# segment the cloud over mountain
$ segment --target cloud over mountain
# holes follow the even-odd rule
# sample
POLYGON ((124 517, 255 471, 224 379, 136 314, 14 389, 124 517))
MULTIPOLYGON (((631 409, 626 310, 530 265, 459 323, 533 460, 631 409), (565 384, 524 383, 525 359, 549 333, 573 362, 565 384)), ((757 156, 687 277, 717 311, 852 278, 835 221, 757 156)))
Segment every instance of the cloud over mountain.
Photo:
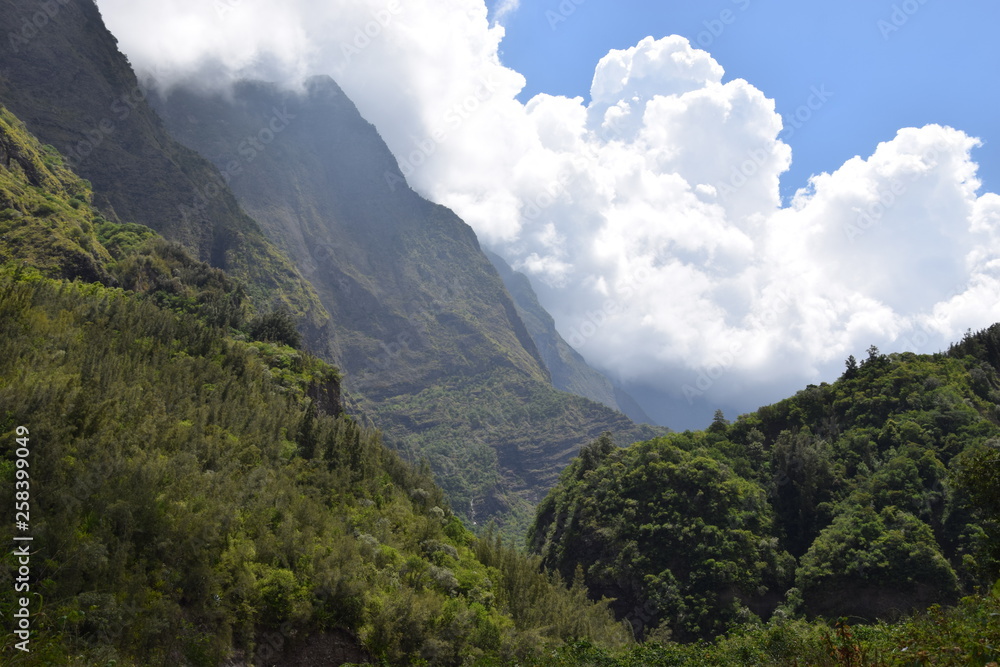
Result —
MULTIPOLYGON (((433 200, 451 207, 474 227, 482 240, 531 278, 562 334, 596 366, 627 381, 654 388, 670 397, 752 408, 811 382, 836 377, 845 357, 876 344, 887 350, 936 351, 964 331, 1000 320, 1000 196, 980 192, 972 152, 980 142, 955 129, 934 125, 906 129, 830 173, 818 174, 784 206, 777 187, 792 158, 774 102, 746 80, 727 80, 722 65, 681 37, 648 38, 628 49, 610 51, 596 66, 589 100, 540 94, 523 104, 516 99, 525 79, 502 64, 498 51, 505 32, 480 0, 344 0, 332 2, 293 0, 277 7, 262 0, 168 0, 157 4, 99 0, 104 16, 138 70, 154 68, 162 80, 198 73, 210 83, 236 76, 256 76, 295 82, 312 73, 330 73, 380 131, 414 188, 433 200)), ((820 87, 812 91, 817 104, 833 94, 820 87)))

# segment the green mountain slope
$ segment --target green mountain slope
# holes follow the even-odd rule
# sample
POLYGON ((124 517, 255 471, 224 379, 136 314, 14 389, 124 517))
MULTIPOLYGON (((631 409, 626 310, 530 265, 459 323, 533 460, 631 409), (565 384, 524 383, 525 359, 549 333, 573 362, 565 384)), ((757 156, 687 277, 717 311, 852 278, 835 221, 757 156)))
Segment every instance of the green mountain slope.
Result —
POLYGON ((174 89, 168 97, 152 99, 173 134, 227 172, 230 185, 244 207, 264 224, 268 235, 290 255, 313 284, 333 319, 333 331, 348 390, 360 396, 391 444, 414 459, 427 458, 457 511, 470 521, 509 520, 512 512, 524 519, 570 457, 587 441, 609 430, 623 443, 654 435, 657 430, 637 426, 620 413, 580 397, 555 391, 534 343, 500 277, 481 250, 473 230, 449 210, 422 199, 407 186, 392 155, 374 129, 330 78, 311 79, 304 94, 288 93, 268 84, 243 82, 228 95, 209 95, 174 89), (279 115, 288 121, 271 125, 279 115))
POLYGON ((641 632, 668 631, 676 638, 712 637, 756 617, 767 619, 781 604, 782 615, 798 611, 810 616, 894 619, 903 613, 957 600, 958 596, 992 584, 1000 573, 1000 502, 993 481, 1000 463, 1000 379, 996 352, 1000 338, 996 329, 968 338, 947 355, 881 354, 873 348, 862 364, 849 360, 848 369, 837 383, 812 386, 793 397, 728 423, 720 414, 708 431, 676 434, 620 450, 596 442, 564 471, 558 486, 542 503, 529 540, 547 564, 569 575, 579 566, 593 595, 615 596, 614 610, 641 632))
POLYGON ((392 664, 494 664, 533 657, 583 635, 611 646, 628 642, 627 633, 579 586, 569 589, 539 570, 538 560, 504 547, 492 538, 476 539, 452 513, 428 472, 409 465, 339 409, 339 372, 318 359, 271 338, 295 334, 270 316, 245 322, 244 293, 236 282, 140 225, 105 221, 89 204, 90 187, 58 165, 6 110, 0 110, 0 191, 7 213, 0 237, 0 372, 0 501, 7 509, 24 502, 24 525, 5 520, 0 539, 31 536, 28 559, 8 549, 0 561, 0 612, 6 623, 27 608, 28 637, 4 630, 0 661, 12 665, 114 665, 333 664, 379 660, 392 664))
POLYGON ((110 257, 102 246, 93 243, 93 229, 103 220, 88 207, 91 192, 76 176, 64 168, 60 155, 32 142, 22 123, 7 110, 0 107, 0 193, 0 236, 3 240, 0 264, 17 260, 55 277, 78 278, 90 281, 107 280, 111 278, 103 266, 110 257))
POLYGON ((53 146, 73 170, 93 184, 95 206, 109 219, 143 224, 182 244, 193 255, 243 280, 250 298, 262 309, 284 305, 297 315, 315 350, 328 338, 319 334, 329 318, 308 283, 263 234, 257 224, 242 211, 215 167, 171 138, 146 101, 146 95, 91 0, 37 6, 9 0, 0 0, 0 25, 12 27, 0 56, 0 98, 43 143, 53 146))

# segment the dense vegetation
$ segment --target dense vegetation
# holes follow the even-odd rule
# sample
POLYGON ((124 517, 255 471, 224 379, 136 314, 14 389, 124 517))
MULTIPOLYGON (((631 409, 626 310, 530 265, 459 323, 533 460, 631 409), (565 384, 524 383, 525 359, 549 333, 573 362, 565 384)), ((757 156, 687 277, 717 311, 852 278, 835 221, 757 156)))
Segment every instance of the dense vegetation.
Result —
MULTIPOLYGON (((109 223, 90 207, 90 188, 63 168, 2 111, 0 181, 6 262, 0 269, 0 502, 13 509, 18 426, 30 431, 32 651, 16 651, 16 636, 4 633, 2 653, 5 664, 216 665, 228 660, 260 665, 298 647, 337 640, 343 659, 382 658, 393 664, 462 664, 481 659, 514 659, 582 636, 621 646, 630 638, 602 604, 590 603, 582 586, 569 587, 540 570, 538 560, 503 546, 495 537, 475 538, 452 513, 426 468, 414 468, 381 444, 378 432, 361 426, 340 410, 338 371, 288 344, 298 342, 287 311, 254 314, 240 285, 140 225, 109 223)), ((0 614, 9 619, 16 609, 16 559, 8 550, 0 566, 0 614)), ((6 521, 0 539, 11 545, 15 525, 6 521)))
MULTIPOLYGON (((549 484, 584 432, 593 438, 610 419, 586 401, 552 391, 519 330, 475 330, 484 313, 514 321, 499 297, 471 300, 458 289, 472 280, 429 281, 371 332, 349 324, 370 305, 363 275, 340 276, 341 299, 324 290, 345 341, 358 334, 356 359, 373 402, 366 405, 419 466, 384 446, 379 433, 342 412, 339 371, 300 349, 303 329, 317 340, 316 298, 226 196, 212 203, 214 231, 185 219, 188 246, 233 272, 212 268, 145 226, 123 222, 68 168, 55 148, 39 145, 10 113, 0 107, 0 505, 14 508, 17 436, 30 432, 32 654, 18 652, 9 633, 0 644, 3 664, 132 665, 300 664, 296 655, 323 655, 333 662, 374 660, 393 665, 568 665, 781 664, 858 665, 991 664, 1000 654, 1000 362, 1000 326, 969 336, 944 355, 883 355, 872 349, 864 363, 849 360, 844 377, 729 423, 721 414, 706 432, 674 434, 620 449, 606 436, 581 451, 540 507, 529 539, 537 557, 511 550, 491 530, 476 538, 458 517, 530 512, 530 489, 549 484), (463 333, 441 357, 466 367, 457 377, 431 362, 416 378, 410 354, 453 325, 463 333)), ((413 232, 391 247, 417 254, 406 273, 383 272, 403 285, 429 273, 458 224, 434 208, 430 237, 413 232)), ((16 609, 16 556, 7 550, 0 564, 0 616, 9 620, 16 609)), ((143 211, 144 186, 132 181, 115 190, 120 211, 143 211)), ((152 215, 172 216, 178 191, 150 191, 152 215)), ((173 147, 184 170, 208 174, 201 159, 173 147)), ((117 161, 97 158, 87 164, 108 179, 117 161)), ((141 113, 147 138, 161 135, 147 109, 141 113)), ((454 259, 450 264, 491 275, 478 264, 454 259)), ((12 545, 15 525, 6 521, 0 539, 12 545)), ((40 61, 17 69, 29 74, 48 66, 40 61)), ((336 265, 334 247, 319 264, 336 265)))
POLYGON ((998 373, 1000 326, 967 338, 947 353, 921 357, 913 354, 883 355, 873 348, 860 365, 850 358, 845 375, 836 383, 812 386, 789 399, 728 423, 720 413, 707 431, 678 433, 620 450, 604 439, 585 448, 541 505, 529 539, 546 564, 568 576, 579 570, 592 594, 616 598, 612 608, 641 635, 658 639, 711 639, 737 627, 796 616, 890 621, 935 603, 956 603, 960 595, 991 587, 1000 573, 1000 495, 997 477, 1000 466, 1000 379, 998 373))
MULTIPOLYGON (((540 574, 535 561, 491 542, 476 540, 451 513, 433 481, 382 446, 376 433, 359 427, 349 417, 324 415, 308 397, 311 387, 335 377, 331 368, 288 346, 235 340, 197 319, 100 285, 51 281, 31 272, 0 277, 0 385, 3 504, 13 508, 15 427, 31 429, 34 569, 35 653, 55 664, 219 664, 225 657, 259 651, 258 633, 283 627, 291 636, 347 630, 366 651, 401 665, 423 657, 435 664, 456 664, 482 654, 515 654, 564 637, 597 635, 624 642, 620 627, 580 589, 569 591, 540 574)), ((2 567, 4 616, 10 618, 15 561, 9 556, 2 567)))
POLYGON ((669 643, 648 642, 620 651, 610 651, 586 642, 577 642, 556 650, 544 659, 530 663, 542 667, 580 667, 739 666, 898 667, 948 666, 953 667, 993 667, 1000 658, 1000 593, 999 589, 992 595, 969 597, 953 608, 936 607, 900 622, 852 626, 842 621, 828 622, 822 621, 806 622, 800 619, 776 618, 765 624, 742 625, 712 643, 669 643))

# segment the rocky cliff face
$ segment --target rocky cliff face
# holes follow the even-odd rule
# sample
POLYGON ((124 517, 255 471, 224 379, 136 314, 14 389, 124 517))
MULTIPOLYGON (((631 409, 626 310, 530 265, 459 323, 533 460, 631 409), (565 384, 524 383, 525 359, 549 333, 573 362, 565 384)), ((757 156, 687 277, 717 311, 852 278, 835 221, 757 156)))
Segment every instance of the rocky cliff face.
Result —
POLYGON ((332 317, 338 364, 345 370, 347 390, 358 395, 395 446, 430 461, 456 505, 467 517, 502 514, 537 497, 579 447, 608 429, 624 442, 646 434, 623 415, 597 403, 553 390, 548 368, 505 285, 481 249, 472 229, 450 210, 425 200, 408 187, 391 152, 331 78, 310 79, 303 92, 284 91, 270 84, 243 82, 225 94, 209 95, 179 88, 151 98, 172 133, 215 163, 247 211, 262 223, 269 237, 287 253, 310 280, 332 317))
POLYGON ((146 89, 140 85, 92 0, 61 1, 42 4, 0 0, 0 24, 11 28, 0 52, 0 98, 26 125, 33 134, 62 153, 66 165, 93 184, 95 204, 108 219, 142 223, 185 246, 193 255, 242 279, 258 307, 267 308, 282 303, 296 313, 312 345, 319 347, 325 337, 319 334, 328 317, 311 287, 260 230, 258 224, 243 212, 214 166, 172 138, 146 100, 146 89))

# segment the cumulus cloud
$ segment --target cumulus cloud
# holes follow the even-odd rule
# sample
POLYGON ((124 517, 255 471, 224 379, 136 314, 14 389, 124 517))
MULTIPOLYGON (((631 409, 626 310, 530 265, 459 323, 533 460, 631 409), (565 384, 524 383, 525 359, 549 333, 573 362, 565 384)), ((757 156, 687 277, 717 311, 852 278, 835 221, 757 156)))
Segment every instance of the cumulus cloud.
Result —
POLYGON ((482 240, 530 277, 562 334, 597 368, 677 401, 752 409, 814 381, 835 379, 845 358, 876 344, 887 350, 937 351, 965 332, 1000 319, 1000 196, 981 193, 972 152, 980 142, 958 130, 935 125, 906 129, 832 172, 817 175, 782 208, 778 185, 792 158, 773 100, 744 79, 726 81, 722 65, 681 37, 647 38, 628 49, 611 51, 596 66, 589 99, 539 95, 524 104, 516 101, 525 79, 500 63, 501 19, 519 3, 505 0, 496 5, 492 24, 483 0, 393 0, 289 1, 278 8, 261 0, 168 0, 157 3, 98 1, 123 49, 140 69, 156 63, 161 78, 210 71, 216 76, 266 76, 293 82, 310 73, 331 73, 387 142, 416 190, 452 208, 474 227, 482 240))

